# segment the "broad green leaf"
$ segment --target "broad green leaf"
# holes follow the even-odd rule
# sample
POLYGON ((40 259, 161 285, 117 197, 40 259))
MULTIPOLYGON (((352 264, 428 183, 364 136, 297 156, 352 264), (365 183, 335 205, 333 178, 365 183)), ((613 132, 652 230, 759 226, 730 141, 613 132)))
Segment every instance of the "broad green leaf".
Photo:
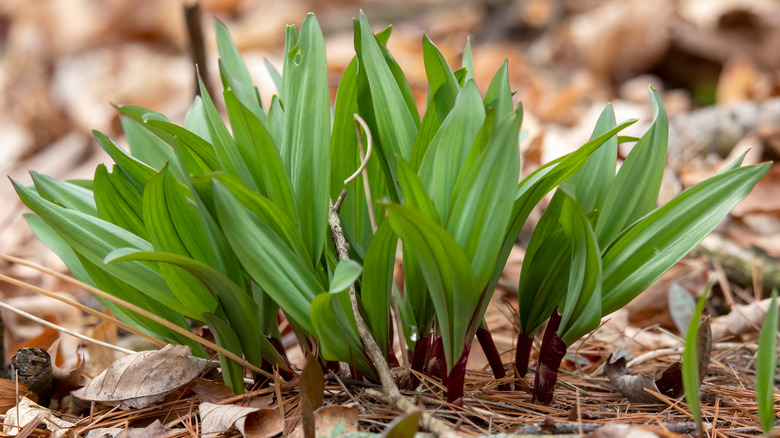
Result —
POLYGON ((215 180, 213 184, 218 219, 228 241, 251 278, 280 305, 287 315, 309 333, 314 332, 309 315, 310 306, 315 296, 325 292, 308 268, 292 251, 267 223, 241 204, 223 184, 215 180))
POLYGON ((513 109, 512 94, 508 79, 508 62, 506 59, 494 76, 489 86, 485 96, 484 103, 485 109, 492 108, 496 111, 496 123, 500 122, 511 113, 513 109))
MULTIPOLYGON (((194 134, 204 140, 209 144, 213 144, 213 140, 211 136, 211 132, 205 117, 203 106, 203 101, 200 95, 196 95, 193 102, 185 115, 185 117, 182 128, 194 134)), ((143 121, 147 121, 149 117, 145 116, 143 121)))
MULTIPOLYGON (((131 303, 168 321, 188 330, 190 329, 189 322, 181 313, 162 304, 157 300, 140 291, 132 285, 120 280, 104 269, 105 263, 95 264, 86 259, 82 254, 76 252, 81 263, 98 288, 105 291, 110 291, 113 296, 131 303)), ((110 301, 100 297, 96 297, 108 310, 118 316, 126 315, 128 323, 135 321, 137 326, 149 328, 143 330, 148 334, 169 343, 181 344, 190 346, 194 355, 201 357, 208 357, 203 347, 196 342, 158 323, 136 313, 125 309, 114 304, 110 301)))
MULTIPOLYGON (((217 170, 221 169, 221 165, 214 150, 213 146, 197 134, 185 128, 172 123, 154 119, 145 119, 145 123, 153 128, 159 129, 171 135, 182 146, 188 149, 194 157, 201 161, 210 170, 217 170)), ((189 169, 190 173, 193 173, 193 169, 189 169)))
POLYGON ((715 228, 734 206, 748 194, 761 177, 767 173, 771 163, 764 163, 758 165, 728 170, 698 184, 683 192, 665 205, 655 210, 616 238, 612 246, 606 249, 603 258, 603 316, 623 307, 681 259, 715 228))
POLYGON ((579 338, 598 327, 601 319, 601 289, 602 275, 601 252, 597 243, 595 234, 582 206, 562 187, 558 189, 565 195, 560 216, 560 224, 570 241, 569 245, 571 249, 571 261, 569 265, 569 280, 565 299, 561 311, 562 315, 559 327, 558 334, 562 341, 567 345, 571 345, 579 338))
POLYGON ((511 216, 510 225, 507 232, 494 270, 486 290, 494 290, 511 250, 529 214, 539 201, 554 188, 572 176, 587 160, 592 153, 620 131, 635 122, 634 120, 622 123, 615 128, 595 139, 588 142, 573 153, 553 161, 541 167, 527 177, 519 184, 511 216))
POLYGON ((143 163, 130 155, 122 149, 117 146, 110 138, 96 130, 93 130, 93 134, 100 145, 119 167, 127 176, 139 192, 143 193, 143 188, 148 180, 157 173, 154 169, 143 163))
POLYGON ((316 336, 320 343, 322 357, 327 360, 335 360, 342 361, 354 366, 372 380, 378 378, 373 365, 366 355, 356 327, 349 296, 347 290, 338 293, 318 295, 311 304, 311 318, 316 336))
POLYGON ((143 221, 142 197, 124 174, 115 167, 114 173, 109 174, 105 165, 101 163, 96 168, 94 179, 94 197, 98 212, 100 218, 119 226, 144 239, 149 241, 149 236, 143 221))
POLYGON ((132 155, 136 158, 158 171, 164 167, 167 163, 169 167, 179 181, 184 181, 186 175, 182 169, 173 149, 161 139, 151 132, 147 127, 136 121, 126 117, 122 117, 121 121, 130 149, 132 155))
MULTIPOLYGON (((373 232, 368 214, 368 206, 365 196, 364 183, 362 174, 344 187, 344 181, 352 175, 359 167, 361 163, 360 154, 357 141, 354 114, 359 112, 357 101, 357 58, 353 58, 341 78, 335 99, 333 126, 331 138, 331 170, 330 195, 333 200, 337 199, 342 189, 347 188, 347 193, 341 207, 339 214, 347 238, 353 250, 363 257, 365 253, 365 247, 371 240, 373 232)), ((374 191, 378 178, 384 178, 379 175, 377 179, 369 177, 370 188, 374 191)), ((368 169, 369 176, 373 169, 368 169)), ((364 145, 364 154, 367 149, 364 145)))
POLYGON ((439 50, 425 33, 423 36, 423 58, 425 66, 429 89, 429 105, 433 105, 437 112, 440 120, 444 120, 447 116, 454 105, 459 92, 459 85, 453 73, 446 60, 439 50))
POLYGON ((523 113, 519 110, 506 118, 496 127, 485 150, 481 151, 474 149, 463 167, 453 191, 451 212, 446 228, 464 250, 471 264, 472 271, 480 289, 487 285, 496 262, 509 222, 515 194, 515 184, 519 177, 520 160, 518 142, 518 137, 523 113))
MULTIPOLYGON (((617 150, 618 142, 616 138, 612 136, 605 144, 595 151, 580 169, 568 180, 573 196, 582 206, 587 213, 596 210, 600 211, 615 177, 617 158, 617 150)), ((591 140, 615 128, 616 124, 613 108, 608 104, 597 121, 592 135, 591 140)))
POLYGON ((340 260, 336 266, 330 283, 329 292, 333 293, 342 291, 346 289, 356 281, 360 277, 362 270, 362 266, 353 260, 340 260))
POLYGON ((653 209, 657 200, 664 171, 667 152, 668 132, 668 120, 658 92, 651 88, 650 92, 653 103, 654 121, 650 128, 634 147, 622 164, 615 178, 611 183, 595 228, 602 250, 607 248, 620 232, 653 209))
POLYGON ((398 238, 391 228, 388 222, 384 222, 377 230, 376 234, 367 248, 364 263, 363 275, 361 281, 361 300, 367 316, 367 321, 373 335, 383 353, 387 355, 388 347, 391 343, 389 338, 391 319, 389 310, 391 305, 391 298, 396 249, 398 238))
POLYGON ((266 128, 248 109, 237 101, 230 92, 225 92, 225 99, 232 128, 238 146, 255 179, 257 186, 263 189, 260 193, 267 197, 282 209, 291 219, 295 220, 297 216, 293 191, 289 176, 286 171, 278 150, 266 128))
POLYGON ((330 170, 330 102, 324 40, 319 26, 313 14, 309 14, 302 25, 300 33, 294 42, 288 42, 292 47, 286 49, 282 90, 282 102, 285 114, 284 141, 281 146, 281 157, 288 167, 296 202, 300 232, 311 256, 312 266, 318 265, 325 244, 329 206, 330 170))
MULTIPOLYGON (((217 217, 217 212, 215 200, 216 195, 213 191, 213 180, 217 180, 229 190, 238 201, 272 229, 275 234, 280 237, 290 250, 303 262, 309 261, 309 256, 295 223, 275 204, 266 198, 249 189, 233 176, 223 173, 213 173, 207 177, 194 179, 193 185, 204 205, 212 212, 213 217, 217 217)), ((309 271, 314 272, 314 268, 305 263, 309 271)))
MULTIPOLYGON (((143 251, 152 251, 152 245, 147 241, 115 225, 95 217, 73 210, 63 208, 43 199, 32 190, 12 181, 19 197, 31 210, 37 214, 78 253, 111 276, 133 286, 148 296, 170 308, 186 313, 187 309, 165 282, 158 269, 151 265, 140 262, 128 262, 110 266, 103 263, 105 256, 116 248, 133 248, 143 251)), ((201 315, 189 313, 186 316, 196 319, 201 315)))
MULTIPOLYGON (((240 356, 242 355, 242 347, 238 337, 229 323, 215 314, 208 313, 203 315, 206 322, 214 335, 217 344, 231 352, 240 356)), ((242 366, 230 359, 219 353, 219 359, 224 382, 228 385, 235 394, 244 394, 244 370, 242 366)))
POLYGON ((376 136, 380 144, 378 148, 387 160, 389 170, 395 179, 398 156, 406 160, 410 158, 414 141, 417 134, 417 124, 404 98, 403 94, 376 38, 372 33, 365 15, 361 11, 358 31, 360 35, 359 41, 360 47, 356 47, 361 64, 364 69, 368 82, 375 115, 375 121, 377 128, 376 136))
POLYGON ((248 292, 242 289, 234 282, 218 271, 203 263, 181 255, 164 252, 140 252, 124 249, 118 249, 109 254, 106 261, 108 263, 130 260, 141 260, 158 262, 177 266, 187 271, 212 293, 219 301, 225 313, 224 317, 231 324, 243 347, 243 353, 249 362, 257 366, 261 366, 263 358, 277 364, 284 364, 284 360, 266 337, 260 333, 260 326, 259 313, 257 306, 248 292))
POLYGON ((24 218, 37 238, 47 247, 53 251, 63 262, 76 279, 86 284, 95 285, 76 254, 67 242, 61 237, 39 216, 27 213, 23 215, 24 218))
POLYGON ((215 18, 214 23, 216 34, 218 51, 220 59, 220 69, 223 74, 223 78, 234 92, 240 102, 256 114, 257 109, 262 114, 262 104, 252 81, 250 73, 231 38, 226 26, 221 22, 215 18))
POLYGON ((778 320, 777 291, 773 289, 772 298, 759 336, 755 367, 756 377, 756 398, 761 426, 765 434, 769 435, 775 421, 774 387, 777 362, 777 342, 778 320))
POLYGON ((404 198, 404 205, 412 207, 431 219, 441 226, 442 222, 433 201, 429 196, 422 183, 410 165, 404 161, 399 161, 398 165, 399 185, 402 190, 404 198))
POLYGON ((223 170, 237 177, 246 185, 252 189, 257 189, 255 182, 244 158, 213 103, 203 82, 199 78, 200 91, 203 107, 203 111, 209 130, 216 155, 223 170))
POLYGON ((477 288, 465 254, 452 237, 438 224, 414 209, 398 205, 388 205, 388 219, 393 229, 403 240, 404 246, 415 253, 429 289, 441 330, 447 367, 449 371, 463 351, 466 335, 482 291, 477 288))
POLYGON ((281 105, 279 98, 275 95, 273 95, 269 107, 267 122, 267 129, 276 146, 280 150, 283 143, 283 138, 285 114, 284 110, 281 105))
MULTIPOLYGON (((209 242, 199 221, 196 210, 188 205, 185 195, 174 178, 165 167, 159 174, 149 180, 145 188, 143 199, 144 222, 155 250, 191 257, 215 265, 214 256, 209 242)), ((214 313, 217 303, 213 296, 199 283, 180 267, 163 264, 160 269, 167 283, 183 304, 193 314, 214 313)))
POLYGON ((93 191, 68 182, 59 181, 48 176, 34 172, 30 172, 36 190, 40 196, 47 200, 61 205, 69 209, 75 210, 93 216, 97 216, 98 212, 93 195, 93 191))
POLYGON ((703 431, 701 412, 700 386, 701 380, 704 376, 700 376, 697 339, 698 329, 708 294, 711 284, 710 284, 697 302, 696 310, 691 319, 685 338, 685 346, 682 359, 682 379, 688 408, 691 413, 699 431, 699 436, 704 436, 703 431))
MULTIPOLYGON (((455 185, 464 163, 485 120, 485 115, 480 94, 475 82, 471 81, 466 84, 458 95, 454 107, 444 120, 439 130, 429 145, 419 171, 420 179, 430 194, 433 200, 443 224, 448 224, 450 211, 454 200, 453 193, 455 185)), ((516 177, 511 185, 518 181, 516 177)))

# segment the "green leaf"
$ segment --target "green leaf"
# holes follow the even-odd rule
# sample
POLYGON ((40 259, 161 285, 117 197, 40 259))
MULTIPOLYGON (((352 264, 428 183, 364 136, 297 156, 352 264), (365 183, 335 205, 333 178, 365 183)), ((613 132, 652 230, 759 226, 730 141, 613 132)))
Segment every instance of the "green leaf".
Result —
MULTIPOLYGON (((192 258, 215 265, 215 259, 211 246, 195 211, 188 203, 182 188, 165 167, 158 175, 149 180, 144 191, 143 202, 144 222, 155 250, 172 253, 192 258)), ((200 315, 204 313, 213 313, 217 306, 216 300, 204 287, 179 267, 165 264, 159 268, 171 289, 191 314, 200 315)))
POLYGON ((390 343, 390 326, 391 322, 390 311, 396 248, 398 239, 388 223, 384 222, 377 230, 376 234, 367 248, 364 263, 363 275, 361 282, 361 300, 367 316, 367 321, 373 335, 383 353, 387 354, 390 343))
MULTIPOLYGON (((617 158, 617 150, 618 142, 616 138, 612 137, 602 146, 592 154, 585 163, 568 181, 572 189, 573 196, 582 206, 587 213, 596 210, 600 212, 615 177, 617 158)), ((601 114, 596 123, 591 139, 592 140, 615 128, 616 124, 613 108, 609 103, 601 114)))
POLYGON ((105 165, 101 163, 96 168, 94 179, 94 195, 99 217, 121 227, 142 238, 149 241, 149 236, 143 221, 142 197, 124 174, 115 167, 114 173, 109 174, 105 165))
POLYGON ((330 283, 329 292, 333 293, 342 291, 346 289, 356 281, 360 277, 362 270, 362 266, 353 260, 340 260, 337 265, 333 273, 333 276, 330 283))
POLYGON ((336 293, 318 295, 311 304, 311 318, 316 336, 320 343, 322 357, 327 360, 333 360, 342 361, 354 366, 368 377, 375 380, 378 378, 372 363, 365 354, 356 326, 348 292, 344 291, 336 293))
POLYGON ((132 119, 122 116, 121 121, 130 149, 131 153, 134 157, 150 166, 158 171, 164 167, 167 163, 169 167, 179 181, 184 181, 186 176, 173 149, 161 139, 140 123, 132 119))
POLYGON ((282 88, 282 78, 280 74, 276 68, 269 62, 267 58, 263 60, 269 74, 272 80, 275 85, 278 93, 282 88))
POLYGON ((412 207, 431 219, 438 224, 443 224, 435 206, 424 187, 422 182, 415 173, 411 166, 406 161, 399 161, 398 165, 399 185, 402 190, 404 198, 404 205, 412 207))
POLYGON ((259 313, 257 306, 250 295, 246 290, 242 290, 236 283, 218 271, 203 263, 181 255, 164 252, 141 252, 125 249, 118 249, 109 254, 106 259, 107 263, 135 260, 153 261, 176 266, 186 270, 217 298, 225 312, 224 316, 233 328, 242 345, 242 352, 249 362, 260 367, 264 358, 276 364, 284 364, 284 360, 266 337, 261 335, 259 313))
POLYGON ((458 82, 443 55, 426 34, 423 34, 423 56, 429 88, 429 104, 433 105, 436 110, 440 120, 444 120, 450 112, 454 105, 459 92, 459 87, 458 82))
POLYGON ((225 101, 228 108, 228 113, 235 138, 242 155, 252 173, 258 187, 262 188, 261 193, 277 205, 293 220, 297 219, 295 200, 289 175, 286 171, 277 147, 266 128, 246 107, 238 102, 229 90, 225 95, 225 101))
POLYGON ((452 237, 439 225, 416 210, 401 205, 388 205, 388 219, 393 229, 403 240, 404 246, 415 253, 429 289, 441 331, 448 371, 450 370, 463 351, 466 335, 482 291, 477 288, 465 254, 452 237))
POLYGON ((472 49, 470 39, 470 37, 467 37, 467 41, 462 57, 462 66, 466 68, 466 75, 464 79, 464 82, 470 79, 474 79, 474 73, 472 53, 472 49))
POLYGON ((681 259, 715 228, 734 206, 747 195, 758 181, 769 169, 771 162, 757 165, 729 170, 697 184, 679 195, 667 204, 655 210, 618 237, 611 247, 607 248, 603 257, 603 316, 623 307, 681 259))
POLYGON ((541 167, 527 177, 519 184, 511 216, 511 220, 494 270, 486 290, 493 290, 496 285, 511 250, 529 214, 539 201, 554 188, 569 178, 586 162, 590 155, 618 132, 636 122, 635 120, 625 122, 597 138, 588 142, 573 153, 553 161, 541 167))
POLYGON ((98 213, 93 195, 93 191, 68 182, 63 182, 36 172, 30 172, 36 189, 40 196, 49 201, 54 202, 68 208, 97 217, 98 213))
POLYGON ((221 72, 223 72, 223 79, 228 83, 240 102, 255 113, 255 110, 261 110, 262 104, 252 81, 250 73, 231 38, 226 26, 216 18, 213 20, 216 33, 218 51, 220 59, 221 72))
POLYGON ((512 113, 513 108, 512 99, 512 94, 508 79, 508 62, 506 59, 494 76, 489 86, 485 96, 484 103, 485 109, 492 108, 496 111, 496 124, 512 113))
POLYGON ((777 363, 777 342, 778 320, 777 291, 773 289, 772 298, 759 336, 755 367, 756 377, 756 398, 761 426, 763 431, 768 436, 775 422, 774 386, 777 363))
MULTIPOLYGON (((464 163, 485 120, 485 115, 481 102, 481 97, 474 81, 470 81, 463 88, 458 95, 452 110, 442 123, 441 127, 429 145, 419 170, 420 179, 431 195, 443 224, 447 224, 449 218, 455 185, 464 163)), ((517 176, 512 184, 517 181, 517 176)))
MULTIPOLYGON (((203 315, 215 338, 217 344, 237 355, 242 356, 242 351, 241 344, 238 337, 229 323, 215 314, 208 313, 203 315)), ((244 382, 243 380, 244 370, 241 365, 219 353, 219 359, 224 382, 228 385, 235 394, 244 394, 244 382)))
POLYGON ((148 180, 157 173, 154 169, 143 163, 130 155, 122 149, 117 146, 110 138, 96 130, 93 130, 93 134, 100 145, 113 160, 117 165, 127 176, 139 192, 143 193, 143 188, 148 180))
POLYGON ((309 333, 313 332, 313 327, 309 316, 311 303, 316 295, 325 292, 311 272, 268 224, 251 211, 242 205, 220 181, 214 180, 214 195, 219 223, 228 241, 249 275, 285 312, 293 320, 309 333))
POLYGON ((606 249, 619 233, 653 209, 657 200, 664 171, 667 151, 668 131, 668 120, 658 92, 651 88, 650 92, 653 103, 654 117, 653 124, 631 151, 621 166, 617 175, 611 183, 595 228, 601 249, 606 249))
POLYGON ((311 256, 311 265, 318 265, 325 244, 329 206, 330 168, 330 100, 324 41, 320 28, 313 14, 309 14, 302 25, 300 35, 293 41, 289 41, 285 59, 283 80, 281 93, 285 116, 284 140, 281 146, 281 157, 288 167, 296 201, 300 232, 311 256))
MULTIPOLYGON (((175 147, 179 144, 184 147, 191 153, 192 157, 190 163, 186 163, 188 168, 196 163, 198 168, 204 168, 210 170, 220 170, 221 166, 213 146, 197 134, 185 128, 172 123, 154 119, 145 119, 145 124, 165 132, 172 136, 178 143, 171 146, 175 147), (198 162, 193 161, 197 158, 198 162), (201 167, 200 163, 204 164, 201 167)), ((194 173, 194 169, 188 169, 190 173, 194 173)))
POLYGON ((601 289, 602 275, 601 252, 598 246, 595 234, 582 206, 563 187, 559 189, 564 196, 564 200, 560 217, 560 224, 570 241, 569 245, 571 249, 571 261, 569 265, 569 280, 565 299, 561 310, 562 316, 557 334, 566 345, 571 345, 579 338, 598 327, 601 320, 601 289))
POLYGON ((245 160, 213 103, 203 82, 199 78, 200 93, 203 105, 203 113, 207 123, 216 155, 220 163, 220 168, 237 177, 246 185, 252 189, 257 189, 255 182, 245 160))
POLYGON ((519 131, 523 113, 519 110, 502 121, 494 131, 485 150, 481 151, 475 148, 461 171, 453 191, 451 212, 447 226, 447 230, 464 250, 476 280, 476 286, 481 290, 486 286, 495 267, 496 262, 510 219, 515 193, 515 184, 519 177, 520 160, 518 142, 519 131))
POLYGON ((701 377, 699 373, 699 363, 697 343, 698 328, 711 285, 711 282, 698 301, 695 312, 691 319, 685 338, 685 346, 682 359, 682 378, 686 401, 696 424, 700 437, 705 436, 703 430, 700 403, 700 391, 701 377))
POLYGON ((387 161, 389 170, 395 179, 398 156, 406 160, 410 158, 415 138, 417 134, 417 124, 392 71, 376 38, 371 32, 370 27, 365 15, 361 11, 358 31, 360 36, 359 41, 360 46, 356 48, 361 65, 365 70, 374 111, 377 130, 375 134, 379 143, 377 147, 387 161))
MULTIPOLYGON (((156 267, 139 262, 128 262, 110 266, 103 263, 105 256, 116 248, 133 248, 143 251, 152 251, 152 245, 148 242, 120 227, 95 217, 73 210, 63 208, 43 199, 32 190, 12 181, 19 197, 31 210, 37 214, 78 253, 112 277, 132 285, 149 297, 162 303, 167 307, 186 313, 188 309, 169 288, 156 267)), ((199 319, 199 314, 188 313, 187 316, 195 319, 199 319)))

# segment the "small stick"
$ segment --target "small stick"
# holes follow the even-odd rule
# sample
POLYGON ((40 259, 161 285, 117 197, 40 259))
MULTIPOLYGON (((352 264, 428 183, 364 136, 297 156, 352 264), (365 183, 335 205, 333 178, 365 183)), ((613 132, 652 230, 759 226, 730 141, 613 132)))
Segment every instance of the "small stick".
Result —
POLYGON ((194 96, 200 96, 200 89, 198 79, 199 74, 210 96, 214 94, 209 79, 209 71, 207 65, 206 54, 202 28, 201 23, 201 15, 200 2, 196 0, 187 2, 183 6, 183 8, 190 45, 190 53, 194 68, 194 96))

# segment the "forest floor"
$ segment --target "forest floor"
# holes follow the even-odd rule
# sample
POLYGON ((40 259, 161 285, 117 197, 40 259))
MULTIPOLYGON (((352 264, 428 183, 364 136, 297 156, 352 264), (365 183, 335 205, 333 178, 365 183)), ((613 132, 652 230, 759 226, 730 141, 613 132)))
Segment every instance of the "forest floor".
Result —
MULTIPOLYGON (((351 20, 362 8, 376 30, 395 25, 389 48, 403 68, 421 107, 426 95, 421 39, 424 30, 453 66, 458 65, 468 36, 472 40, 476 81, 483 93, 494 71, 508 58, 510 82, 524 108, 523 175, 583 144, 605 103, 612 102, 618 119, 641 118, 625 135, 641 133, 653 118, 647 88, 650 83, 660 91, 670 117, 669 160, 659 203, 717 172, 735 156, 750 148, 746 165, 780 157, 780 4, 772 1, 690 0, 553 0, 303 1, 203 0, 202 9, 206 45, 213 81, 216 85, 216 46, 210 16, 223 20, 245 58, 265 102, 275 91, 263 61, 281 67, 285 24, 299 24, 313 10, 324 30, 332 91, 353 55, 351 20)), ((477 342, 471 350, 463 410, 449 410, 440 380, 421 375, 424 390, 405 393, 464 435, 545 434, 619 436, 652 433, 661 436, 697 434, 685 401, 658 395, 656 403, 630 404, 603 373, 610 353, 634 359, 629 371, 657 375, 680 357, 682 343, 675 318, 685 302, 702 294, 710 278, 717 279, 705 312, 712 316, 712 347, 709 370, 702 387, 702 407, 709 437, 752 436, 760 433, 756 411, 753 355, 771 290, 780 286, 780 167, 774 166, 756 188, 700 246, 627 307, 608 317, 597 331, 569 348, 552 406, 531 403, 532 374, 518 380, 508 371, 515 391, 500 391, 477 342)), ((91 178, 96 165, 108 159, 91 136, 91 129, 101 130, 122 144, 120 118, 110 103, 141 105, 181 122, 196 90, 180 0, 93 1, 87 0, 7 0, 0 3, 0 172, 28 184, 30 169, 60 179, 91 178)), ((56 414, 85 430, 103 427, 140 428, 139 436, 191 436, 198 427, 198 404, 227 400, 229 395, 198 380, 154 407, 131 411, 96 412, 74 419, 66 409, 56 414)), ((401 414, 373 396, 371 385, 327 379, 325 404, 344 408, 320 411, 317 421, 325 435, 349 431, 379 432, 401 414)), ((61 326, 130 348, 134 340, 74 308, 7 283, 0 283, 0 301, 61 326)), ((517 284, 528 232, 523 231, 485 318, 505 364, 512 364, 516 335, 517 284)), ((8 183, 0 184, 0 251, 66 273, 58 258, 35 239, 21 216, 26 211, 8 183)), ((240 399, 244 405, 279 413, 271 429, 246 436, 300 435, 301 394, 295 381, 252 392, 240 399)), ((62 334, 3 309, 5 364, 22 347, 50 347, 62 334)), ((86 376, 94 377, 116 360, 116 353, 64 335, 56 363, 68 369, 83 353, 86 376)), ((64 295, 88 305, 98 305, 88 293, 57 278, 18 264, 2 263, 0 273, 64 295)), ((16 395, 0 386, 0 405, 16 395)), ((303 369, 301 353, 292 348, 289 355, 303 369)), ((529 218, 529 232, 541 213, 539 209, 529 218)), ((30 436, 46 436, 42 424, 30 436)))

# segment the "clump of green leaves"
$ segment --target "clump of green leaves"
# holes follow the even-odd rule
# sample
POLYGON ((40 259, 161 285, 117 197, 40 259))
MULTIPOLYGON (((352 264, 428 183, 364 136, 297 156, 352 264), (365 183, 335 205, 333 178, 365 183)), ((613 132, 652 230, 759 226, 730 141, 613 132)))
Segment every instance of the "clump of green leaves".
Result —
MULTIPOLYGON (((422 43, 429 95, 421 117, 404 73, 387 48, 391 27, 374 35, 364 14, 354 21, 354 57, 341 78, 331 112, 324 42, 317 20, 310 14, 299 28, 287 27, 283 73, 271 69, 279 93, 263 103, 224 25, 216 22, 226 125, 204 85, 180 126, 161 114, 136 106, 118 106, 130 153, 97 131, 94 137, 116 164, 98 166, 93 180, 64 182, 33 173, 33 187, 13 183, 21 199, 35 214, 26 217, 38 237, 62 258, 76 277, 185 329, 191 321, 209 326, 220 345, 260 368, 287 367, 277 320, 281 310, 305 352, 318 355, 325 361, 344 361, 371 380, 378 377, 358 334, 347 288, 354 283, 359 296, 359 312, 385 356, 393 356, 390 304, 397 303, 404 347, 413 348, 412 367, 424 372, 431 357, 438 358, 450 403, 461 399, 468 350, 477 331, 486 351, 493 345, 483 317, 506 260, 530 212, 545 195, 560 186, 531 240, 520 284, 521 335, 529 349, 534 330, 558 308, 560 317, 550 337, 562 349, 596 326, 601 317, 625 305, 701 240, 766 171, 769 164, 740 168, 740 160, 717 176, 686 191, 670 203, 654 211, 666 153, 667 120, 658 94, 651 90, 656 121, 616 173, 618 133, 634 121, 617 124, 610 106, 605 110, 590 141, 571 154, 545 165, 519 183, 519 141, 523 107, 514 103, 505 61, 482 96, 473 78, 470 46, 466 48, 462 68, 453 71, 432 41, 424 35, 422 43), (349 259, 339 261, 328 226, 329 203, 347 189, 338 215, 350 248, 349 259), (401 241, 405 278, 401 289, 393 284, 394 260, 401 241), (355 132, 355 114, 365 121, 366 130, 355 132), (370 140, 374 152, 366 162, 363 147, 370 140), (355 178, 349 178, 363 163, 367 167, 355 178)), ((198 356, 207 354, 201 346, 146 317, 101 298, 107 308, 139 330, 166 341, 190 345, 198 356)), ((220 355, 225 379, 237 393, 243 391, 243 368, 220 355)), ((545 363, 555 374, 558 351, 545 363)), ((492 363, 497 378, 504 375, 503 363, 492 363)))

